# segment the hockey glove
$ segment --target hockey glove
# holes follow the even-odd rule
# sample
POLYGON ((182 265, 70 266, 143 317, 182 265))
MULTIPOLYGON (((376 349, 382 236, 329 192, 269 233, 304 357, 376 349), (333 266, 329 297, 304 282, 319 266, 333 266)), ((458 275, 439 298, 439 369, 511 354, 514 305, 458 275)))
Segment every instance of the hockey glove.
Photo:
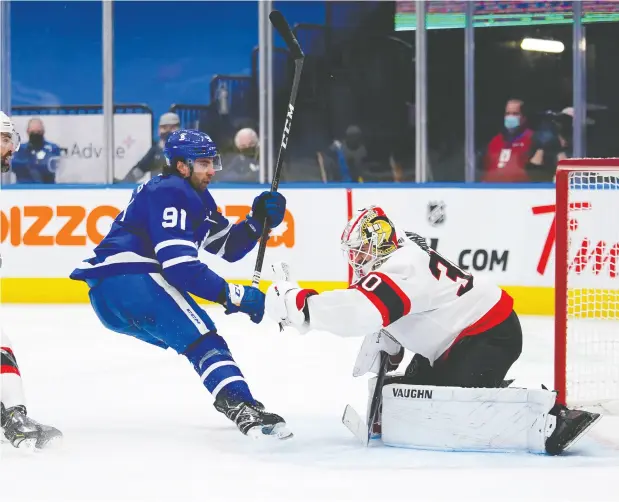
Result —
POLYGON ((284 218, 286 207, 286 199, 281 193, 277 192, 265 191, 255 198, 252 205, 252 216, 262 223, 266 217, 268 228, 274 228, 281 224, 284 218))
POLYGON ((224 305, 226 308, 225 314, 227 315, 239 312, 247 314, 254 323, 259 324, 263 318, 265 307, 265 295, 257 288, 250 286, 245 286, 234 284, 226 284, 225 289, 226 299, 224 305))
POLYGON ((315 290, 305 289, 301 289, 298 284, 286 281, 280 281, 271 285, 267 291, 265 303, 265 308, 268 315, 282 326, 293 326, 302 334, 306 333, 309 329, 310 314, 307 301, 309 297, 318 294, 315 290))

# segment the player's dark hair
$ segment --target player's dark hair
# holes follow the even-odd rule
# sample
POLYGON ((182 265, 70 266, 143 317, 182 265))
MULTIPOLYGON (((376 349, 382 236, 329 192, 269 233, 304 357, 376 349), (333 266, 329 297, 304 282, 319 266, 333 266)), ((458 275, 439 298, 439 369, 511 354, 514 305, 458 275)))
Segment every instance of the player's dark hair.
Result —
POLYGON ((180 175, 179 171, 178 170, 178 162, 184 162, 184 159, 180 157, 176 157, 172 158, 169 165, 166 163, 164 166, 162 171, 164 175, 180 175))

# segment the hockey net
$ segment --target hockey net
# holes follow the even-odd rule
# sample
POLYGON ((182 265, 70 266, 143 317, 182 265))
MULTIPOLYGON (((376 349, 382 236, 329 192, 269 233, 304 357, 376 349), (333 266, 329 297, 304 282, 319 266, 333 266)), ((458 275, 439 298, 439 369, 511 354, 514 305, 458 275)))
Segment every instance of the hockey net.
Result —
POLYGON ((603 408, 606 412, 619 413, 619 174, 619 159, 571 159, 560 163, 557 170, 556 187, 555 323, 555 387, 560 401, 571 406, 603 408))

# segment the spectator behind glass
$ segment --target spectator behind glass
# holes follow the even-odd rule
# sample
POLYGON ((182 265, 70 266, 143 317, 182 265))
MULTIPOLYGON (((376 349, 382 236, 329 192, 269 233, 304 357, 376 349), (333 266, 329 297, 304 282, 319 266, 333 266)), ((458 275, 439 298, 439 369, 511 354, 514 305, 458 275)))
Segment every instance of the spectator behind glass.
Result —
POLYGON ((61 154, 61 150, 59 146, 49 141, 45 140, 45 129, 43 121, 39 118, 33 118, 29 120, 27 127, 27 132, 29 139, 28 143, 22 144, 20 148, 14 155, 12 165, 12 169, 17 183, 33 183, 54 184, 55 181, 57 161, 61 154))
POLYGON ((351 125, 347 127, 343 141, 335 140, 332 145, 331 150, 335 152, 337 159, 337 164, 339 168, 339 176, 335 178, 338 181, 361 181, 364 171, 364 167, 368 160, 368 153, 364 144, 362 131, 357 125, 351 125))
POLYGON ((133 166, 124 178, 120 180, 115 180, 116 183, 120 182, 135 183, 143 177, 146 173, 150 173, 152 177, 161 173, 166 163, 163 153, 163 148, 168 137, 173 131, 180 129, 180 117, 175 113, 169 112, 164 114, 160 117, 158 129, 159 141, 154 144, 137 164, 133 166))
POLYGON ((356 125, 349 125, 346 130, 343 140, 336 139, 324 152, 318 150, 317 155, 321 178, 324 182, 328 181, 345 182, 370 182, 402 180, 404 176, 404 169, 400 163, 403 157, 397 144, 390 138, 390 144, 386 141, 373 141, 369 153, 361 128, 356 125))
POLYGON ((528 128, 524 108, 524 101, 512 99, 506 103, 503 130, 490 141, 484 159, 482 181, 489 182, 525 182, 530 181, 527 171, 527 165, 530 159, 533 134, 532 130, 528 128))
POLYGON ((218 175, 218 182, 259 183, 259 138, 255 130, 251 128, 242 128, 235 134, 234 143, 236 152, 222 154, 223 169, 218 175))
MULTIPOLYGON (((559 113, 547 113, 546 118, 534 135, 532 150, 534 154, 528 166, 528 171, 532 181, 547 182, 554 181, 557 164, 561 160, 572 156, 572 142, 573 120, 574 111, 572 107, 567 107, 559 113)), ((594 123, 591 119, 587 118, 585 124, 590 125, 594 123)))

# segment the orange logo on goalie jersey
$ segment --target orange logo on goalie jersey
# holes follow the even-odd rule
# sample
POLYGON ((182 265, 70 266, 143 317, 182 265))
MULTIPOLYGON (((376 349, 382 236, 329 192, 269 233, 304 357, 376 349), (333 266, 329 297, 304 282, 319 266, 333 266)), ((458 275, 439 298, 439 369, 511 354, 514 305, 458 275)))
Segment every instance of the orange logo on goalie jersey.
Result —
POLYGON ((12 206, 7 213, 0 211, 0 242, 8 241, 12 246, 85 246, 89 241, 95 245, 100 243, 105 235, 98 230, 104 230, 103 225, 99 226, 100 220, 106 219, 109 226, 120 212, 118 208, 106 205, 94 207, 91 211, 81 206, 12 206))

